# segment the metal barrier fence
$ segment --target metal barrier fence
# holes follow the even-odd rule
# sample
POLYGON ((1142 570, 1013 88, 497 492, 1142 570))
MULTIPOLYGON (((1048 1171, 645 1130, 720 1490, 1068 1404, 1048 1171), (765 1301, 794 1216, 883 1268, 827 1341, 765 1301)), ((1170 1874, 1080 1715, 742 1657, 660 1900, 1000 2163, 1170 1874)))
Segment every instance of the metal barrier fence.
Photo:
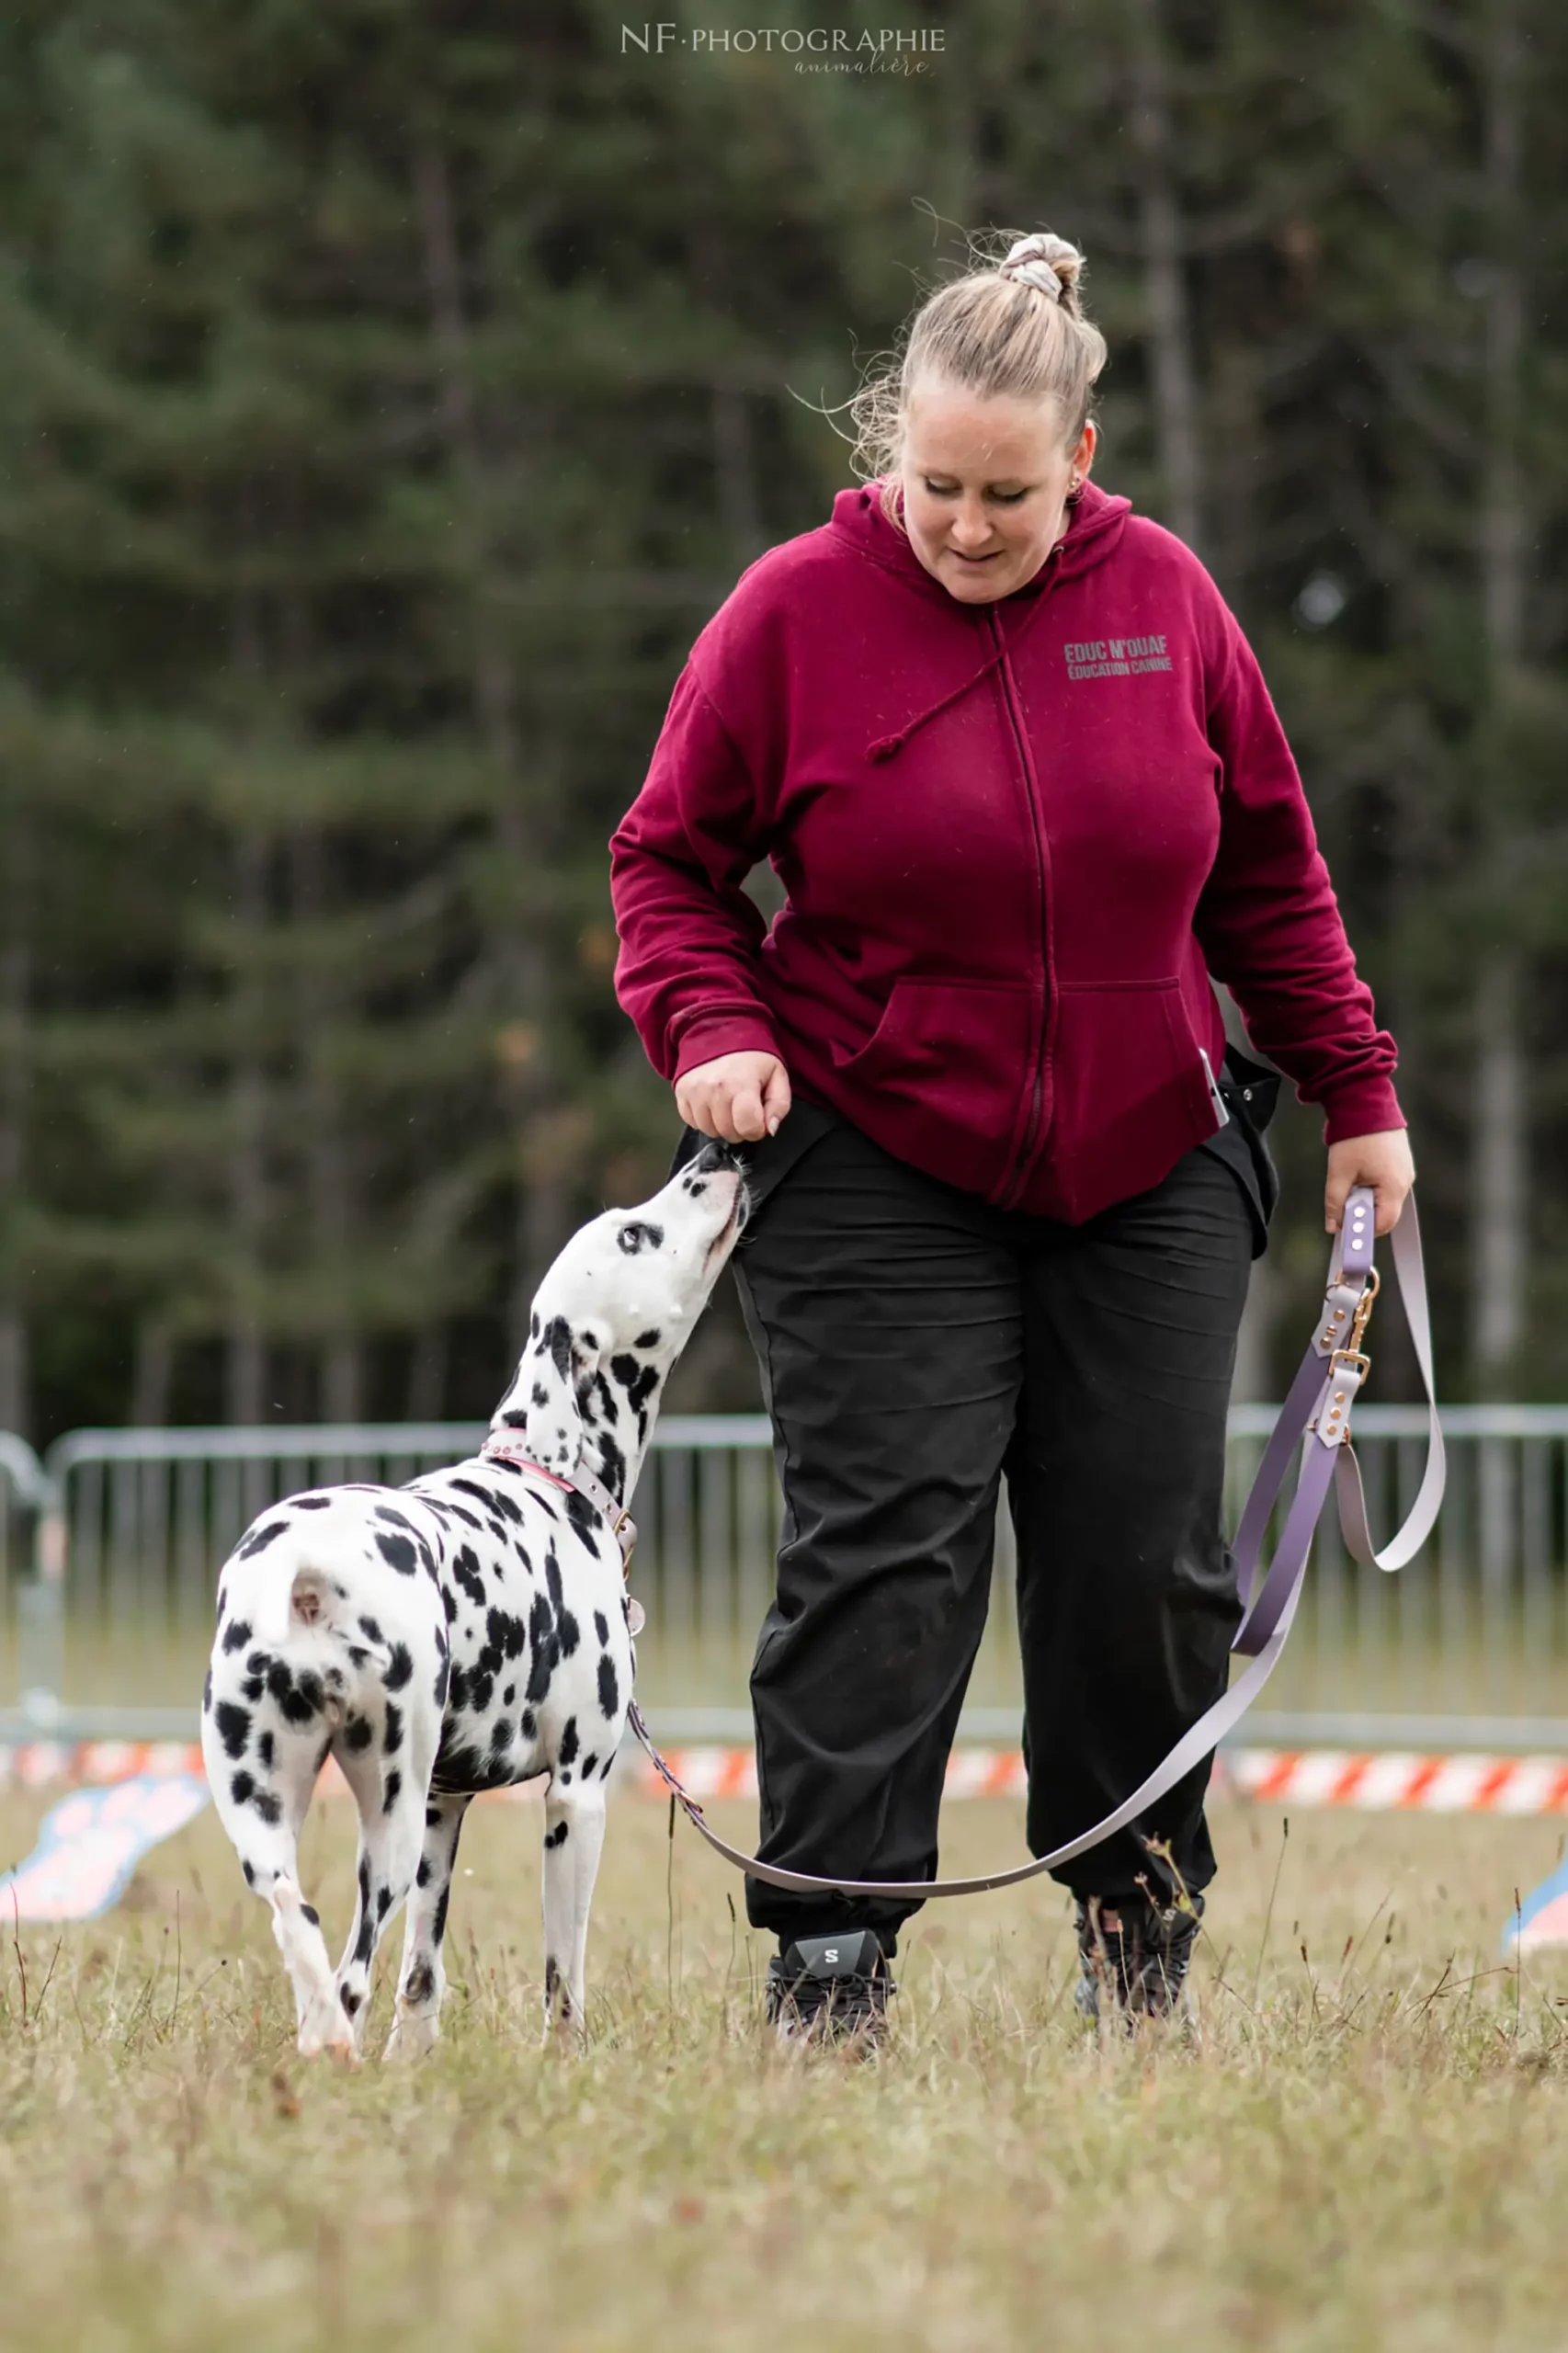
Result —
MULTIPOLYGON (((209 1648, 216 1570, 245 1524, 273 1499, 301 1488, 350 1478, 400 1483, 472 1450, 483 1432, 477 1425, 78 1431, 60 1440, 40 1463, 18 1440, 0 1439, 0 1729, 133 1735, 188 1731, 209 1648), (30 1574, 18 1577, 17 1538, 31 1521, 30 1574)), ((1284 1742, 1561 1747, 1568 1744, 1568 1407, 1485 1406, 1445 1412, 1450 1483, 1438 1529, 1419 1560, 1392 1578, 1347 1561, 1332 1508, 1319 1525, 1305 1598, 1289 1648, 1248 1734, 1284 1742)), ((761 1416, 667 1417, 660 1424, 633 1502, 641 1536, 633 1576, 650 1621, 639 1647, 640 1691, 671 1737, 748 1735, 745 1674, 771 1588, 781 1508, 767 1422, 761 1416)), ((1011 1529, 1004 1503, 998 1517, 992 1616, 971 1680, 963 1730, 974 1736, 1014 1738, 1020 1707, 1011 1529)), ((1361 1405, 1356 1439, 1376 1532, 1392 1534, 1419 1484, 1426 1427, 1422 1409, 1361 1405)), ((1232 1409, 1227 1506, 1233 1527, 1275 1414, 1252 1404, 1232 1409)))

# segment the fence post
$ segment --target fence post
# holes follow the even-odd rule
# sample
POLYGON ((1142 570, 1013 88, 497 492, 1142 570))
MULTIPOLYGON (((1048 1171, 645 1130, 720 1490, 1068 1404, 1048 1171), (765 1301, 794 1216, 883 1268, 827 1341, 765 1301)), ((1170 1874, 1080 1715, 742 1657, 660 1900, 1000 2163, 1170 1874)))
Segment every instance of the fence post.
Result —
POLYGON ((59 1722, 63 1679, 65 1532, 62 1493, 29 1445, 11 1433, 0 1433, 0 1467, 31 1519, 30 1574, 19 1580, 16 1590, 21 1712, 41 1730, 51 1729, 59 1722))

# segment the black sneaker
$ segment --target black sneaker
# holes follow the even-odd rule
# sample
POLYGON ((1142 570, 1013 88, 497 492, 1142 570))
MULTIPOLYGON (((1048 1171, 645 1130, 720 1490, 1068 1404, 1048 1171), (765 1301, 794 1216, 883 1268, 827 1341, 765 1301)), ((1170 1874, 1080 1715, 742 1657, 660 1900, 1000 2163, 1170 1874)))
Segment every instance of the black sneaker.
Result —
POLYGON ((1092 2021, 1100 2018, 1102 1994, 1108 1988, 1118 2010, 1128 2019, 1172 2017, 1180 2006, 1202 1906, 1201 1896, 1188 1897, 1189 1909, 1161 1909, 1141 1892, 1130 1897, 1078 1899, 1074 1907, 1081 1971, 1074 1998, 1079 2014, 1092 2021))
POLYGON ((798 1939, 769 1962, 766 1988, 766 2015, 782 2041, 845 2044, 854 2041, 868 2049, 881 2042, 886 2029, 886 2004, 896 1989, 876 1932, 868 1929, 798 1939))

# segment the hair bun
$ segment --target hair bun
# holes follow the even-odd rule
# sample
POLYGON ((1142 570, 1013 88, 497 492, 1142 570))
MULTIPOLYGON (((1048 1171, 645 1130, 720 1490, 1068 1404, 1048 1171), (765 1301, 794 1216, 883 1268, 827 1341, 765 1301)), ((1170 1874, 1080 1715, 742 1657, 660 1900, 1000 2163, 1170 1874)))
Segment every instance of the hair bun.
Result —
POLYGON ((999 275, 1026 283, 1059 303, 1066 297, 1075 298, 1078 276, 1083 267, 1083 255, 1067 241, 1049 233, 1038 233, 1016 240, 999 267, 999 275))

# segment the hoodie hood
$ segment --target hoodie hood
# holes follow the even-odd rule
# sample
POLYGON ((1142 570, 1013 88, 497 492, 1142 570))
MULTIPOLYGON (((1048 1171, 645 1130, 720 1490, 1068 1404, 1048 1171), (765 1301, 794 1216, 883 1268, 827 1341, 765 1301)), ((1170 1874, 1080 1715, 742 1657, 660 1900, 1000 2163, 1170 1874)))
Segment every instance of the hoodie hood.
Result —
MULTIPOLYGON (((892 758, 916 730, 989 676, 1043 606, 1048 589, 1056 583, 1089 571, 1114 552, 1132 505, 1127 497, 1103 492, 1091 481, 1085 483, 1071 510, 1067 529, 1032 578, 993 605, 1009 617, 993 651, 971 676, 905 722, 897 733, 873 740, 865 746, 867 757, 879 764, 892 758)), ((903 529, 890 523, 881 510, 882 479, 837 492, 828 529, 835 537, 885 571, 905 581, 916 593, 948 609, 992 609, 986 605, 964 608, 921 563, 903 529)))

